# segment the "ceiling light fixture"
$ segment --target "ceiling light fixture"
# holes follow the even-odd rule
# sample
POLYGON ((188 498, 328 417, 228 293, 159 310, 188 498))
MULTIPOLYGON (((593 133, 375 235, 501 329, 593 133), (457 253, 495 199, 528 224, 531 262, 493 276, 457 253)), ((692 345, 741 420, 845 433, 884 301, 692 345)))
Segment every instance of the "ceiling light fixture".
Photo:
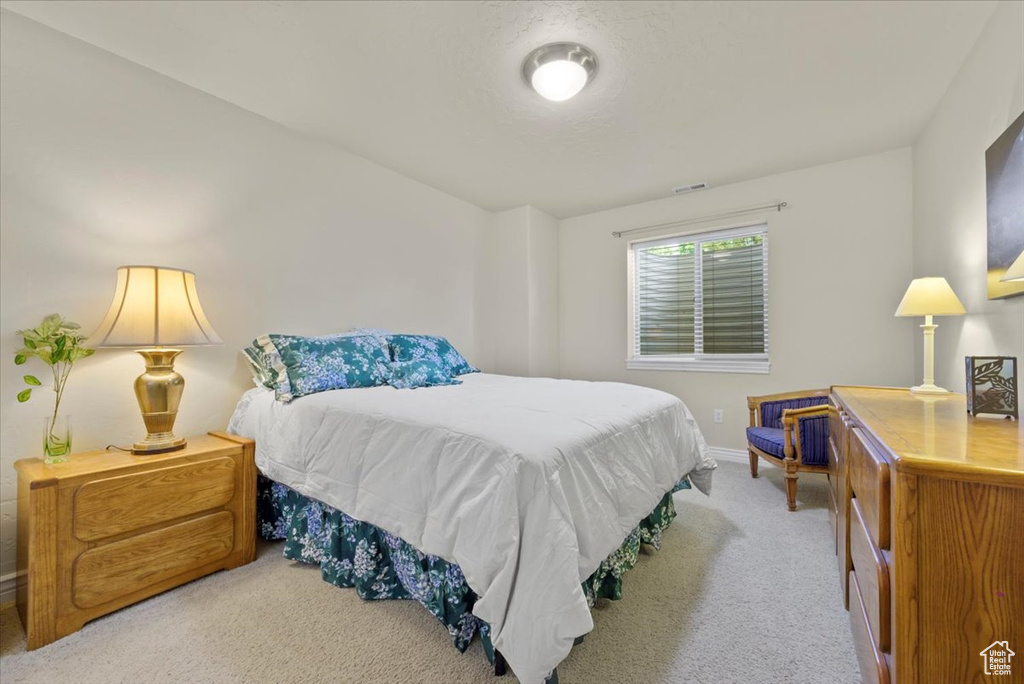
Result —
POLYGON ((595 76, 597 69, 596 55, 588 48, 576 43, 552 43, 540 47, 532 51, 523 62, 522 73, 525 82, 544 98, 558 102, 567 100, 579 93, 595 76))

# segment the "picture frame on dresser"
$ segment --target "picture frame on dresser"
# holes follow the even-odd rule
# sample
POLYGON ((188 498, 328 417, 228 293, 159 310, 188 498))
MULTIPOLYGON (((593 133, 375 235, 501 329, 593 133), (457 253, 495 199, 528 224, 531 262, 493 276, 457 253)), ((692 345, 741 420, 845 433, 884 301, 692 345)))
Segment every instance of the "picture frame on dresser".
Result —
POLYGON ((967 412, 974 416, 981 414, 1001 415, 1019 421, 1019 405, 1017 363, 1017 358, 1010 356, 965 356, 967 412))

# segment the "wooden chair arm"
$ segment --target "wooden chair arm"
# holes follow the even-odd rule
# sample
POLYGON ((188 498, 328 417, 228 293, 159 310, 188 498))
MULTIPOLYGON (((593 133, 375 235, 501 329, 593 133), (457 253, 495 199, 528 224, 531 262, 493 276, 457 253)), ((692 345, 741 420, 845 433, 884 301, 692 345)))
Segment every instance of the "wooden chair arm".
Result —
POLYGON ((787 418, 794 420, 798 418, 819 413, 823 415, 828 415, 828 403, 792 409, 784 409, 782 415, 783 424, 785 425, 787 418))
POLYGON ((750 427, 757 427, 760 414, 760 406, 763 402, 805 398, 814 397, 828 397, 830 393, 830 389, 827 388, 823 389, 812 389, 758 396, 747 396, 750 427))
POLYGON ((819 416, 827 416, 829 412, 829 404, 821 404, 793 409, 783 409, 782 422, 784 433, 784 452, 787 458, 793 458, 802 465, 802 451, 800 435, 800 418, 819 416))

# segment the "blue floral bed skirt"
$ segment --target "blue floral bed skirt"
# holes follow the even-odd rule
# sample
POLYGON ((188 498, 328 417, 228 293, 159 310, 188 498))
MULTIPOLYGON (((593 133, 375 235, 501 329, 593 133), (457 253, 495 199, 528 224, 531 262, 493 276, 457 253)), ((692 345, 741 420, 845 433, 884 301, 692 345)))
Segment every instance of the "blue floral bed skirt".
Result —
MULTIPOLYGON (((405 541, 373 525, 356 520, 342 512, 260 475, 258 482, 257 516, 260 533, 267 540, 285 540, 283 556, 291 560, 320 565, 323 580, 340 587, 354 587, 361 598, 369 600, 394 599, 414 599, 430 611, 448 630, 457 649, 464 653, 475 633, 480 633, 486 656, 493 664, 494 652, 489 636, 489 625, 471 613, 477 597, 467 584, 459 566, 438 557, 421 553, 405 541)), ((637 563, 641 543, 660 548, 662 531, 670 525, 676 515, 672 493, 691 486, 685 478, 671 491, 666 493, 655 509, 636 526, 617 551, 613 552, 582 585, 590 606, 599 598, 618 600, 622 598, 621 576, 637 563)))

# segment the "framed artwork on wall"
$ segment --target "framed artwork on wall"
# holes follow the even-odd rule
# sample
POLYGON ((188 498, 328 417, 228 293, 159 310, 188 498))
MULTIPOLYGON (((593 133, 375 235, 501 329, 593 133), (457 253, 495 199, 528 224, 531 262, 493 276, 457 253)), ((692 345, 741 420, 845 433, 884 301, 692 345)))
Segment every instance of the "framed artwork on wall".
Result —
POLYGON ((986 151, 987 210, 987 285, 988 299, 999 299, 1024 294, 1024 282, 1007 282, 1002 280, 1008 268, 1024 251, 1024 112, 996 140, 986 151))

